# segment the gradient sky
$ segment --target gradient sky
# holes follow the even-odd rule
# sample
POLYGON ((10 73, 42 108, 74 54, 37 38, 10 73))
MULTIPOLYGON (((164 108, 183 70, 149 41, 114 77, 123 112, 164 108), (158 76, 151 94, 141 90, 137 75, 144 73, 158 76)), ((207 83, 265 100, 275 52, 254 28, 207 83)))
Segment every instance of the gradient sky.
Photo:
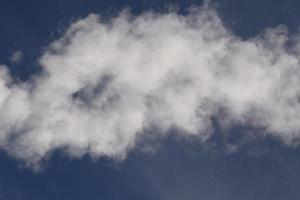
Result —
MULTIPOLYGON (((3 149, 0 153, 0 200, 21 200, 25 199, 36 200, 94 200, 98 199, 109 200, 178 200, 300 200, 300 148, 287 146, 275 138, 259 136, 248 139, 246 132, 260 133, 264 131, 257 128, 236 125, 223 133, 216 121, 213 136, 204 144, 192 138, 186 140, 172 134, 162 141, 154 141, 157 151, 152 153, 135 150, 129 153, 128 157, 122 162, 104 158, 92 159, 89 154, 79 158, 73 158, 58 150, 53 152, 51 156, 45 160, 40 170, 36 171, 31 168, 25 166, 24 162, 8 155, 3 149), (239 150, 231 152, 227 144, 240 144, 239 150)), ((8 66, 12 76, 25 81, 33 74, 40 70, 37 60, 49 43, 55 39, 60 37, 71 23, 92 13, 96 13, 108 18, 124 8, 130 8, 133 14, 138 14, 151 9, 160 12, 164 12, 172 5, 176 4, 179 13, 186 14, 189 7, 193 5, 201 5, 202 1, 192 0, 181 1, 153 0, 56 0, 49 1, 42 0, 0 0, 0 62, 8 66), (22 52, 22 58, 20 62, 12 62, 12 55, 18 51, 22 52)), ((221 0, 215 2, 218 12, 224 23, 237 35, 246 40, 260 33, 267 27, 275 27, 281 24, 286 25, 291 33, 297 32, 300 22, 300 2, 296 0, 221 0)))

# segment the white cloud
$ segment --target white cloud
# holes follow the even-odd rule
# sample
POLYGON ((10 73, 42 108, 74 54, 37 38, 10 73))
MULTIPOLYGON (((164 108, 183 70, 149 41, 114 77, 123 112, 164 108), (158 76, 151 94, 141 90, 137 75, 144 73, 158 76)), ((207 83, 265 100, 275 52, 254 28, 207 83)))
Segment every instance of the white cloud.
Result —
POLYGON ((268 133, 281 137, 286 142, 292 142, 300 138, 299 73, 299 42, 295 41, 295 46, 287 48, 286 43, 289 37, 284 27, 266 30, 263 35, 244 41, 226 29, 213 10, 204 8, 193 10, 188 16, 182 16, 175 13, 158 14, 148 12, 136 17, 124 12, 109 21, 102 21, 100 17, 93 14, 71 25, 63 37, 53 42, 39 60, 44 72, 30 81, 22 83, 14 83, 8 74, 5 66, 1 67, 0 90, 0 145, 11 154, 30 163, 35 163, 55 149, 64 148, 72 157, 88 153, 96 157, 105 156, 118 159, 125 158, 129 150, 134 149, 136 137, 143 134, 143 130, 153 127, 159 128, 161 134, 165 134, 172 128, 179 128, 178 134, 196 135, 204 140, 208 138, 212 131, 211 118, 217 115, 220 109, 226 109, 226 116, 219 120, 228 127, 234 123, 248 123, 255 126, 264 127, 268 133))

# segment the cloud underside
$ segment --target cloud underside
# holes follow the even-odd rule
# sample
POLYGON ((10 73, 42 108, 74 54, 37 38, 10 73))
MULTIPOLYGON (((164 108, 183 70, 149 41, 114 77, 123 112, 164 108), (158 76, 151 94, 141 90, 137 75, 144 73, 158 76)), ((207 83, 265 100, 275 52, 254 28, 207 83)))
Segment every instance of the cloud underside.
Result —
POLYGON ((216 118, 225 126, 231 126, 235 124, 248 124, 255 127, 262 127, 270 134, 280 138, 288 144, 300 138, 300 98, 299 59, 300 48, 297 35, 289 36, 285 27, 281 26, 273 29, 267 29, 256 37, 246 40, 242 40, 225 27, 213 9, 199 8, 184 16, 172 12, 163 14, 148 12, 133 17, 127 11, 109 20, 102 21, 100 16, 93 14, 71 25, 62 37, 52 42, 40 58, 42 73, 24 82, 17 82, 10 77, 6 66, 0 67, 0 147, 12 155, 29 163, 37 162, 50 152, 57 149, 63 149, 72 156, 79 156, 86 153, 96 157, 104 156, 116 159, 122 159, 135 147, 136 139, 144 134, 167 134, 175 127, 177 134, 197 136, 204 141, 214 132, 211 118, 216 118), (153 129, 157 131, 146 131, 153 129))

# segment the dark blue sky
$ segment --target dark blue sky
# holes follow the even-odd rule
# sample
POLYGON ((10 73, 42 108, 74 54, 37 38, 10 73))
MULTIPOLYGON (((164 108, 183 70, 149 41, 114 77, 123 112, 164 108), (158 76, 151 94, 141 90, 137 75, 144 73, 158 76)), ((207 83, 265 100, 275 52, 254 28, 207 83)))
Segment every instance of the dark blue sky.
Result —
MULTIPOLYGON (((205 146, 197 142, 180 141, 176 138, 172 137, 160 143, 160 148, 155 154, 143 153, 139 151, 133 152, 123 163, 116 163, 108 159, 93 160, 87 156, 81 159, 72 159, 56 151, 40 172, 35 172, 31 169, 24 167, 22 163, 7 156, 4 151, 0 153, 0 200, 17 200, 21 199, 40 200, 56 199, 69 200, 85 199, 90 200, 96 199, 113 200, 119 199, 126 200, 154 199, 171 200, 199 199, 208 200, 300 200, 300 149, 294 148, 288 148, 275 140, 268 138, 259 138, 249 141, 237 152, 232 154, 224 153, 225 141, 233 142, 249 139, 239 135, 247 128, 237 127, 230 130, 235 133, 233 138, 226 138, 217 131, 214 136, 205 146)), ((170 4, 176 3, 181 13, 185 13, 187 8, 193 5, 200 5, 201 1, 194 0, 179 1, 157 0, 54 0, 50 1, 42 0, 0 0, 0 61, 5 64, 9 64, 12 75, 22 79, 26 79, 38 70, 37 59, 49 42, 60 36, 70 23, 93 12, 109 17, 125 7, 130 7, 133 13, 138 13, 149 9, 162 11, 167 9, 170 4), (24 54, 24 61, 18 65, 10 64, 9 58, 15 50, 21 50, 24 54)), ((274 27, 280 24, 286 24, 291 32, 297 31, 300 24, 300 2, 296 0, 219 0, 217 4, 218 10, 225 23, 238 35, 244 39, 258 34, 266 27, 274 27)))

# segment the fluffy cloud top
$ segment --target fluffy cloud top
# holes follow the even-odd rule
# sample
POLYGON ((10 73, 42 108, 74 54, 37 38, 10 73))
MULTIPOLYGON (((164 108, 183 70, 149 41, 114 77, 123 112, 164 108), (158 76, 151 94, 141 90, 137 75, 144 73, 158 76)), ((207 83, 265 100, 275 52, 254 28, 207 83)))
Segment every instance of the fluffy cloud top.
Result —
POLYGON ((126 157, 128 151, 134 148, 136 139, 148 129, 155 128, 161 134, 165 134, 172 128, 179 129, 178 134, 195 135, 204 140, 209 137, 214 128, 211 123, 212 117, 218 117, 220 110, 226 110, 220 121, 229 126, 234 123, 248 123, 254 126, 264 127, 269 133, 282 138, 286 142, 292 142, 300 138, 300 109, 299 98, 300 93, 299 64, 300 44, 295 37, 290 39, 284 26, 266 30, 263 34, 248 40, 242 40, 227 29, 213 10, 204 8, 192 10, 186 17, 172 12, 163 14, 147 12, 135 17, 125 12, 107 21, 102 21, 100 17, 93 14, 72 24, 62 37, 51 44, 40 59, 42 73, 33 77, 27 82, 15 82, 10 76, 5 66, 0 67, 0 146, 12 155, 33 164, 55 149, 63 149, 74 157, 87 153, 96 157, 105 156, 118 159, 126 157), (287 40, 293 40, 293 46, 287 46, 287 40))

